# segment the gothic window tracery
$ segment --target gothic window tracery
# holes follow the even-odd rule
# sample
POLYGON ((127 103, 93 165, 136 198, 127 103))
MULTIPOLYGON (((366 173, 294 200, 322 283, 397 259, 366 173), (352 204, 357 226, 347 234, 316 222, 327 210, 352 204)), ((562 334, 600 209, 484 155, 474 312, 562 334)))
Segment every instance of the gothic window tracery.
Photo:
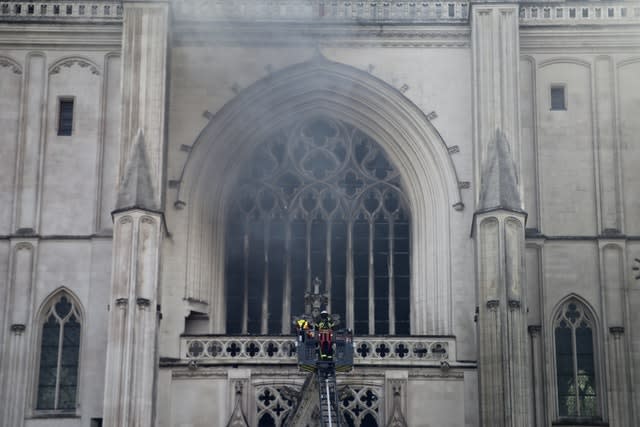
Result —
POLYGON ((228 211, 226 280, 227 284, 227 333, 257 334, 288 333, 291 316, 304 312, 304 293, 311 290, 312 278, 319 277, 329 298, 329 311, 343 315, 356 334, 409 334, 410 216, 407 202, 402 192, 399 172, 391 163, 380 146, 363 132, 343 122, 327 117, 313 117, 276 132, 261 143, 244 169, 232 194, 228 211))
POLYGON ((76 407, 77 394, 81 323, 81 319, 78 308, 71 297, 62 291, 58 296, 51 301, 43 313, 42 321, 36 409, 45 410, 74 411, 76 407))
POLYGON ((588 308, 576 299, 570 299, 562 305, 555 318, 554 325, 558 410, 559 417, 585 417, 592 418, 597 417, 599 411, 594 352, 594 319, 588 308))
POLYGON ((344 418, 348 426, 353 427, 378 427, 379 409, 380 401, 378 397, 379 390, 369 387, 353 387, 349 386, 341 390, 340 399, 340 403, 344 418))
POLYGON ((266 386, 257 389, 257 418, 259 427, 278 427, 286 425, 286 421, 290 414, 296 403, 295 398, 296 392, 285 386, 276 387, 274 386, 266 386))

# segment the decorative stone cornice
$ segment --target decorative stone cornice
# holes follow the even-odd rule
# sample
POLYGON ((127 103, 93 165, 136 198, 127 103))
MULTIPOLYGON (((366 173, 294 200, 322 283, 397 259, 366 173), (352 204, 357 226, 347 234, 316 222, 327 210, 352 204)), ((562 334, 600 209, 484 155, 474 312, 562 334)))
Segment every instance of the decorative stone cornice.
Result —
POLYGON ((141 308, 146 308, 150 306, 150 300, 146 298, 137 298, 136 300, 136 304, 141 308))
POLYGON ((177 46, 196 46, 222 43, 226 45, 251 45, 256 43, 278 46, 303 45, 307 46, 326 45, 346 47, 470 47, 470 31, 465 23, 454 25, 426 25, 398 24, 386 26, 382 29, 376 25, 345 25, 346 23, 330 23, 322 24, 302 21, 292 22, 244 22, 215 22, 214 26, 211 21, 175 21, 173 27, 173 43, 177 46))
POLYGON ((531 337, 537 337, 540 335, 542 327, 540 326, 542 325, 531 325, 529 326, 528 327, 528 331, 531 337))
POLYGON ((59 22, 91 22, 122 21, 122 6, 121 1, 73 1, 65 0, 61 1, 39 0, 33 0, 31 1, 0 1, 0 22, 6 21, 33 22, 44 22, 48 21, 59 22))
POLYGON ((520 7, 520 26, 544 26, 609 25, 640 24, 640 2, 624 2, 606 3, 581 1, 583 2, 559 3, 551 4, 542 2, 533 4, 524 5, 520 7))
POLYGON ((279 22, 308 21, 330 23, 378 24, 383 23, 444 23, 467 22, 469 3, 465 1, 398 1, 380 0, 358 1, 334 1, 274 0, 267 2, 251 0, 219 0, 203 2, 195 2, 191 0, 175 0, 172 4, 174 16, 177 20, 233 21, 237 22, 246 21, 257 22, 270 21, 279 22))
POLYGON ((621 337, 624 334, 625 328, 621 326, 612 326, 614 327, 609 327, 609 330, 613 337, 617 339, 621 337))
POLYGON ((499 306, 499 300, 490 300, 486 302, 486 306, 489 310, 493 311, 497 311, 497 310, 499 306))
POLYGON ((12 324, 10 328, 11 331, 16 335, 22 335, 26 329, 26 326, 23 324, 12 324))

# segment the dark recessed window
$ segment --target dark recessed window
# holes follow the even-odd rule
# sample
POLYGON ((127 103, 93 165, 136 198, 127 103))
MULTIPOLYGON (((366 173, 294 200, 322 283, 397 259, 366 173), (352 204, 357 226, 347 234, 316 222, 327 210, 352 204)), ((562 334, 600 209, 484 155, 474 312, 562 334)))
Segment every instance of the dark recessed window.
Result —
POLYGON ((76 304, 64 291, 48 305, 41 320, 40 360, 38 374, 37 401, 36 410, 75 411, 77 399, 78 370, 81 329, 81 319, 76 304))
POLYGON ((587 308, 574 298, 563 304, 555 319, 555 349, 558 413, 559 417, 580 418, 597 418, 599 413, 598 387, 596 377, 596 367, 594 349, 595 338, 593 317, 587 308))
POLYGON ((551 94, 551 110, 566 110, 566 103, 565 86, 552 86, 550 94, 551 94))
POLYGON ((410 335, 410 223, 409 208, 400 184, 400 175, 379 144, 359 130, 341 121, 326 117, 315 117, 302 121, 273 134, 257 147, 252 159, 246 163, 231 201, 227 234, 227 305, 236 309, 227 311, 227 334, 273 334, 288 333, 290 319, 305 312, 305 293, 312 291, 329 295, 329 310, 347 320, 345 325, 360 335, 410 335))
POLYGON ((73 119, 74 103, 73 99, 67 99, 60 99, 59 110, 58 135, 61 136, 68 136, 72 135, 73 119))

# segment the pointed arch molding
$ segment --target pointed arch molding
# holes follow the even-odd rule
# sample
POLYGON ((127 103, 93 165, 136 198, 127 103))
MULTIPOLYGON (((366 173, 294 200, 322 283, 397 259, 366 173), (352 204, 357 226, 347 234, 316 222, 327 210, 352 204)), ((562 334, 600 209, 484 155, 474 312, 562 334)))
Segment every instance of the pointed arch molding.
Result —
POLYGON ((19 75, 22 74, 22 67, 18 62, 11 58, 7 56, 0 55, 0 68, 9 68, 13 71, 12 72, 19 75))
POLYGON ((451 334, 450 245, 449 217, 455 206, 462 206, 455 169, 443 140, 422 111, 394 88, 367 73, 344 65, 319 58, 312 61, 295 65, 255 83, 226 105, 214 116, 196 140, 181 177, 176 206, 185 208, 188 216, 187 245, 186 300, 208 302, 212 321, 213 333, 223 333, 225 321, 224 286, 224 230, 227 193, 232 186, 234 174, 256 145, 272 132, 299 118, 319 114, 335 117, 360 129, 378 142, 401 173, 405 192, 410 204, 412 219, 412 330, 414 334, 451 334))
POLYGON ((80 300, 74 292, 65 286, 60 286, 62 287, 57 288, 48 295, 44 299, 40 305, 36 313, 36 319, 39 321, 46 312, 52 302, 52 301, 56 300, 59 296, 63 294, 67 296, 72 300, 81 319, 83 322, 85 319, 85 313, 84 308, 80 300))
POLYGON ((77 65, 82 68, 86 68, 94 75, 100 75, 100 70, 97 64, 91 60, 87 58, 78 56, 73 56, 71 57, 65 57, 58 60, 49 66, 49 70, 48 71, 50 75, 60 73, 63 67, 69 68, 74 65, 77 65))

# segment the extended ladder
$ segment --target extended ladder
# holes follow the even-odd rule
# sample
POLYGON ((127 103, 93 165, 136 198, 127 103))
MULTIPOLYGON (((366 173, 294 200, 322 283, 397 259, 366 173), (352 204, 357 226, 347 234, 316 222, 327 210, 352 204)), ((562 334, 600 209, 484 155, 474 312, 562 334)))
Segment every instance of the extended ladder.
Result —
POLYGON ((338 427, 342 426, 341 417, 339 410, 339 402, 336 387, 335 366, 331 363, 319 363, 318 366, 317 374, 321 421, 321 427, 338 427))

